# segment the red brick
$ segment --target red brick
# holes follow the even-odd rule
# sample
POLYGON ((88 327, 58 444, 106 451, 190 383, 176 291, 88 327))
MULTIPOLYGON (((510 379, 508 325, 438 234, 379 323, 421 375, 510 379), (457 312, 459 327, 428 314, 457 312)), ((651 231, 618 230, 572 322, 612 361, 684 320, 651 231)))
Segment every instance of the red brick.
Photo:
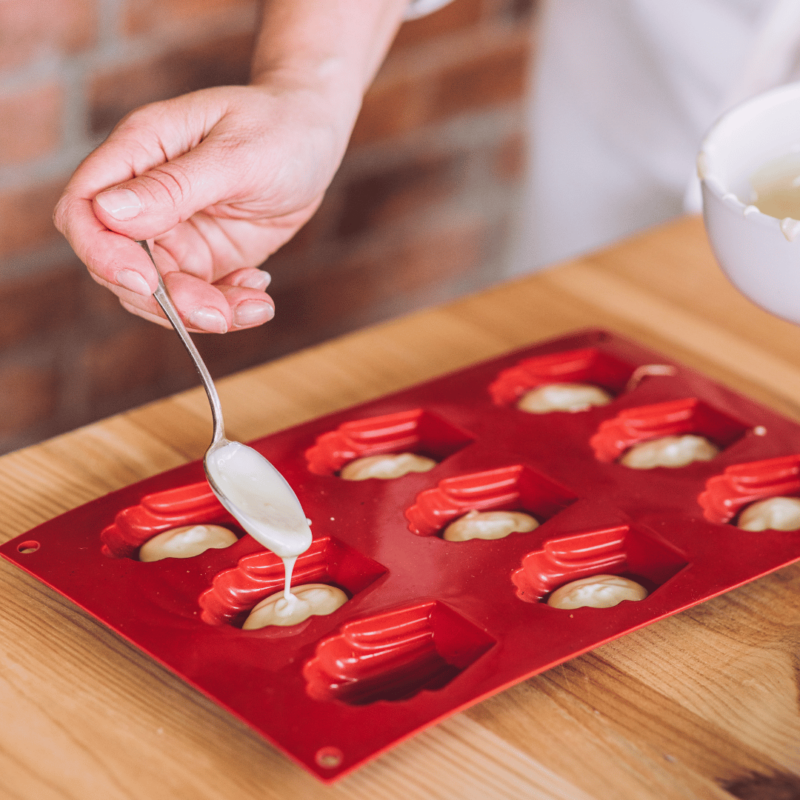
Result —
POLYGON ((27 428, 52 416, 57 409, 59 379, 54 367, 41 367, 16 364, 0 368, 0 435, 4 436, 22 432, 27 428))
POLYGON ((490 17, 496 17, 513 24, 529 21, 538 8, 538 4, 537 0, 486 0, 486 14, 490 17))
POLYGON ((0 348, 5 349, 20 344, 29 338, 40 334, 59 330, 80 317, 80 285, 81 275, 76 267, 68 267, 44 274, 39 274, 12 282, 0 284, 0 348))
POLYGON ((510 182, 521 178, 525 169, 526 157, 525 138, 523 134, 518 132, 513 134, 498 145, 494 161, 494 172, 502 182, 510 182))
POLYGON ((303 346, 377 319, 382 306, 400 303, 407 307, 419 302, 445 283, 459 280, 473 273, 482 262, 486 230, 481 220, 468 219, 410 241, 406 238, 401 246, 391 246, 390 242, 370 252, 327 263, 323 278, 316 276, 302 284, 276 289, 273 293, 276 305, 275 331, 279 337, 284 327, 293 326, 304 333, 303 346))
POLYGON ((404 23, 399 30, 392 47, 393 51, 403 50, 421 43, 441 38, 451 32, 466 29, 479 23, 482 15, 484 0, 456 0, 440 10, 424 17, 404 23))
POLYGON ((460 185, 464 169, 464 155, 449 153, 414 159, 380 172, 354 180, 345 187, 343 193, 343 207, 337 231, 338 236, 351 236, 367 230, 379 224, 398 219, 412 212, 425 209, 453 194, 460 185))
POLYGON ((194 336, 194 340, 213 376, 220 377, 263 362, 274 355, 271 349, 274 327, 271 321, 264 325, 249 330, 232 332, 223 336, 211 335, 194 336))
POLYGON ((436 80, 434 93, 429 112, 431 120, 440 120, 462 113, 499 105, 520 99, 524 96, 527 80, 527 68, 531 47, 528 37, 519 37, 478 57, 465 57, 463 61, 443 71, 436 80))
POLYGON ((83 366, 88 384, 89 397, 92 403, 99 403, 110 398, 158 384, 164 376, 164 369, 161 348, 171 344, 171 339, 176 337, 174 332, 132 317, 127 328, 92 342, 83 354, 83 366))
POLYGON ((111 128, 126 113, 143 104, 172 97, 191 91, 211 86, 222 85, 245 84, 249 77, 250 56, 253 44, 253 34, 245 34, 223 37, 198 45, 169 52, 156 59, 128 66, 116 71, 95 76, 90 89, 90 126, 93 133, 102 133, 111 128))
POLYGON ((54 51, 69 54, 85 50, 96 42, 97 34, 97 0, 4 0, 0 5, 0 69, 22 65, 41 54, 54 51))
POLYGON ((0 194, 0 257, 47 244, 59 239, 60 235, 52 223, 53 210, 66 182, 66 179, 19 190, 8 191, 0 194))
POLYGON ((255 0, 128 0, 124 15, 123 28, 128 34, 158 33, 167 25, 188 21, 194 21, 205 16, 255 7, 255 0))
POLYGON ((0 129, 0 166, 23 163, 45 155, 56 149, 60 144, 63 107, 63 88, 56 84, 48 84, 20 94, 0 96, 0 118, 2 122, 0 129))
POLYGON ((389 82, 378 80, 367 92, 350 141, 351 147, 393 137, 407 132, 419 126, 425 118, 427 99, 424 83, 418 79, 406 79, 389 82))
MULTIPOLYGON (((319 208, 304 226, 270 258, 270 263, 278 256, 283 259, 307 254, 310 248, 324 239, 329 234, 340 205, 340 194, 334 186, 330 187, 319 208)), ((271 270, 269 263, 264 267, 269 271, 271 270)))

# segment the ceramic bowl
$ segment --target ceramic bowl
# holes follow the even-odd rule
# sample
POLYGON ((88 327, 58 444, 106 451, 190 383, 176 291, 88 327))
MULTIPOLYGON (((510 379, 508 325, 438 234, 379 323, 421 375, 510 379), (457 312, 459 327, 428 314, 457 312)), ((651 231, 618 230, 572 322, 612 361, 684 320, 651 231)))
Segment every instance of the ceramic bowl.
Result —
POLYGON ((790 321, 800 324, 800 221, 789 218, 783 220, 764 214, 754 205, 750 178, 764 163, 788 153, 800 151, 800 83, 792 83, 759 95, 735 107, 720 118, 705 137, 698 158, 698 170, 702 188, 704 221, 715 256, 728 277, 741 292, 765 310, 790 321))

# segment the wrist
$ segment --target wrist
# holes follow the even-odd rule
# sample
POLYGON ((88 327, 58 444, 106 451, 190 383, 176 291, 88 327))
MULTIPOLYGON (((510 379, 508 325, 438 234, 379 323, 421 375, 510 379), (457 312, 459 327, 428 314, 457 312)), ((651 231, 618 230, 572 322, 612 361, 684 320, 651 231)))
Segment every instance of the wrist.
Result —
POLYGON ((265 0, 252 67, 252 81, 256 86, 281 81, 308 89, 343 106, 354 122, 363 97, 387 51, 407 9, 408 0, 307 0, 265 0))
POLYGON ((361 107, 362 91, 357 81, 348 78, 346 69, 332 58, 319 63, 289 63, 264 65, 262 71, 253 75, 250 83, 251 87, 283 100, 289 99, 295 109, 302 109, 302 116, 314 127, 323 126, 331 131, 340 157, 343 153, 361 107))

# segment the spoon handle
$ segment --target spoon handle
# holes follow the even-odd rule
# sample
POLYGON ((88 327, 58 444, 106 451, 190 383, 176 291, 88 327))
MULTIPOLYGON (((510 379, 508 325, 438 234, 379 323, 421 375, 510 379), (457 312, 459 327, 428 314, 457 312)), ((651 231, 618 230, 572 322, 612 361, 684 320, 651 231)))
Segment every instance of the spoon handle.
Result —
POLYGON ((168 293, 161 274, 156 265, 152 254, 146 241, 137 241, 147 254, 156 269, 158 280, 158 287, 153 295, 171 323, 193 360, 201 379, 211 407, 213 430, 212 447, 225 439, 221 403, 212 378, 201 356, 184 325, 168 293))

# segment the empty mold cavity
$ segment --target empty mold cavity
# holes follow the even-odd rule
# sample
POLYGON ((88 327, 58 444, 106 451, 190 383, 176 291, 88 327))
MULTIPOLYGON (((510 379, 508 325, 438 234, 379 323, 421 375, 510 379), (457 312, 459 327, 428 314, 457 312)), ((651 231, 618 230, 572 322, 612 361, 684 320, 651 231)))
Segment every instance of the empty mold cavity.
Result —
POLYGON ((144 496, 138 505, 128 507, 117 513, 114 522, 101 532, 102 552, 111 557, 136 559, 140 547, 155 536, 166 531, 189 525, 218 524, 229 529, 239 537, 242 533, 214 495, 206 481, 144 496))
POLYGON ((666 544, 629 525, 613 527, 589 531, 547 541, 542 549, 523 556, 521 567, 512 574, 512 581, 516 587, 518 597, 524 601, 534 603, 542 601, 553 591, 564 584, 586 577, 603 574, 622 575, 642 585, 650 592, 661 586, 687 565, 685 558, 666 544))
POLYGON ((613 418, 602 422, 590 442, 597 459, 604 462, 614 461, 635 445, 664 437, 691 434, 705 438, 722 451, 744 435, 747 426, 695 398, 685 398, 678 400, 626 409, 613 418))
POLYGON ((318 437, 314 446, 305 452, 309 472, 320 475, 333 475, 339 472, 344 465, 358 458, 393 453, 413 453, 440 462, 473 442, 473 436, 434 414, 420 409, 346 422, 337 428, 318 437))
MULTIPOLYGON (((208 624, 241 626, 252 608, 269 595, 283 590, 285 573, 283 561, 269 551, 259 551, 242 557, 236 567, 225 570, 215 576, 210 587, 200 596, 201 619, 208 624)), ((386 568, 347 545, 331 537, 314 539, 308 550, 297 558, 292 575, 292 587, 313 583, 329 584, 344 590, 351 599, 387 572, 386 568)))
POLYGON ((495 510, 521 511, 531 515, 541 524, 578 499, 574 494, 524 465, 514 465, 496 469, 443 479, 436 488, 426 490, 417 495, 415 504, 406 510, 405 515, 409 522, 408 528, 411 532, 421 536, 440 535, 445 526, 472 510, 484 511, 495 510))
POLYGON ((800 455, 790 455, 760 461, 734 465, 726 468, 724 472, 709 479, 704 490, 698 497, 698 502, 703 509, 704 517, 712 523, 723 524, 731 522, 747 507, 753 503, 775 497, 800 497, 800 455))
POLYGON ((435 691, 443 688, 493 646, 496 640, 442 602, 431 600, 344 624, 338 633, 323 640, 318 644, 313 658, 307 662, 303 670, 308 696, 319 701, 336 700, 359 707, 378 701, 400 701, 409 700, 424 690, 435 691))
POLYGON ((501 372, 488 389, 494 403, 501 406, 514 405, 523 395, 532 390, 549 384, 564 383, 590 384, 604 390, 613 397, 621 393, 634 372, 634 367, 595 348, 584 348, 525 359, 513 367, 501 372))

